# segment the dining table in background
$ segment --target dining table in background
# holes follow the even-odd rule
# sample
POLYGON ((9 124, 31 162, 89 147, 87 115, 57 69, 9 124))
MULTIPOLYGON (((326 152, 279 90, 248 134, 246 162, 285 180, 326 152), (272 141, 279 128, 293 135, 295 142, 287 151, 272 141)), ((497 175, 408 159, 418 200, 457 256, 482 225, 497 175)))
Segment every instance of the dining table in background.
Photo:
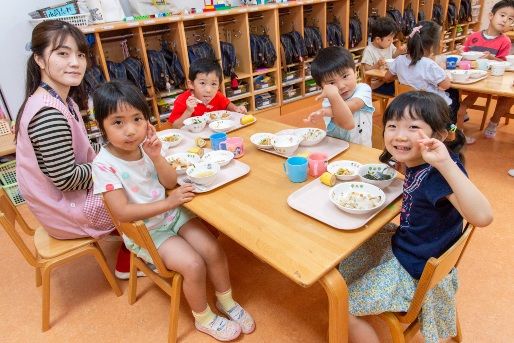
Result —
MULTIPOLYGON (((289 181, 283 169, 285 158, 261 151, 250 142, 250 135, 259 132, 277 132, 291 127, 285 124, 258 117, 256 123, 233 132, 229 135, 244 137, 245 155, 239 160, 251 166, 251 171, 245 176, 208 193, 199 194, 185 206, 263 261, 302 287, 309 287, 319 282, 327 293, 329 309, 328 334, 329 342, 348 342, 348 286, 337 268, 339 263, 376 233, 383 226, 399 214, 402 200, 398 198, 382 210, 362 228, 350 231, 338 230, 292 209, 287 203, 288 196, 307 183, 293 183, 289 181)), ((363 163, 376 163, 381 151, 359 145, 350 144, 350 148, 334 158, 353 160, 363 163)), ((308 182, 313 180, 309 177, 308 182)))

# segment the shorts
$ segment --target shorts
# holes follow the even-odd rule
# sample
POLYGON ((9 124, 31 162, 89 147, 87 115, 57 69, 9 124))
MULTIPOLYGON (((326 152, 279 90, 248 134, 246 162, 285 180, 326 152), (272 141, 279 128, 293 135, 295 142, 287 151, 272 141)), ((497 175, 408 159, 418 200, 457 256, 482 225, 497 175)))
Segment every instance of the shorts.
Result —
MULTIPOLYGON (((155 245, 157 250, 166 240, 177 235, 182 226, 192 219, 196 217, 194 213, 183 207, 177 207, 176 214, 172 222, 168 223, 149 231, 150 236, 155 245)), ((153 263, 152 259, 149 253, 146 249, 139 246, 127 236, 123 235, 124 242, 127 249, 136 254, 140 258, 144 260, 148 263, 153 263)))
POLYGON ((380 86, 373 90, 373 92, 385 95, 394 96, 395 94, 395 86, 394 82, 390 82, 388 83, 384 83, 380 86))

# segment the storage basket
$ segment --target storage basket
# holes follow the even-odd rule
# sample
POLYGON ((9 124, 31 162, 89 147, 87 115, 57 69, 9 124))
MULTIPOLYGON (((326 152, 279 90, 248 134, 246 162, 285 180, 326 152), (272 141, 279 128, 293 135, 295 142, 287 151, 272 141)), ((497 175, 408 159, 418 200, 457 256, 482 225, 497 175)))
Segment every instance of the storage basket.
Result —
POLYGON ((76 15, 66 16, 49 18, 33 19, 30 20, 30 22, 34 27, 38 25, 39 23, 50 20, 59 20, 64 21, 78 27, 84 27, 89 25, 89 20, 90 14, 78 14, 76 15))
POLYGON ((19 190, 18 183, 7 185, 2 187, 9 197, 14 205, 16 206, 25 203, 25 199, 22 196, 19 190))
POLYGON ((17 182, 16 175, 16 161, 15 160, 1 164, 0 165, 0 180, 3 185, 7 185, 12 184, 17 182))
POLYGON ((12 133, 11 132, 10 126, 8 122, 9 121, 4 120, 0 120, 0 135, 4 135, 12 133))

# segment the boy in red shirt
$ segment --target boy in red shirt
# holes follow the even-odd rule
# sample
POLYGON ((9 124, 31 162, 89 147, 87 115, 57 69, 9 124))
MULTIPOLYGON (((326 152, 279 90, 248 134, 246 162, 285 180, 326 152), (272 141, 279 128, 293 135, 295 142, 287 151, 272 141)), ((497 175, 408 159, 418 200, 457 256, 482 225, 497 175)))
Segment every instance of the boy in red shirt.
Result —
MULTIPOLYGON (((490 23, 486 30, 476 32, 470 35, 466 40, 462 49, 464 51, 480 51, 485 53, 484 58, 492 60, 505 61, 505 57, 510 54, 511 46, 511 40, 503 33, 509 31, 514 21, 514 0, 501 0, 494 5, 489 15, 490 23)), ((509 112, 511 107, 514 103, 514 99, 499 96, 494 113, 487 127, 484 131, 485 138, 494 138, 499 121, 501 116, 509 112)), ((467 107, 473 105, 478 97, 477 93, 470 93, 463 101, 458 112, 458 118, 464 118, 466 113, 467 107)), ((466 137, 468 144, 474 143, 476 139, 472 137, 466 137)))
POLYGON ((179 128, 183 126, 183 121, 190 117, 200 116, 207 112, 219 110, 225 110, 246 113, 247 111, 244 106, 236 106, 219 91, 219 87, 222 82, 222 70, 220 65, 214 60, 207 58, 203 58, 195 61, 190 66, 187 84, 189 89, 177 97, 174 103, 174 106, 168 120, 175 127, 179 128))

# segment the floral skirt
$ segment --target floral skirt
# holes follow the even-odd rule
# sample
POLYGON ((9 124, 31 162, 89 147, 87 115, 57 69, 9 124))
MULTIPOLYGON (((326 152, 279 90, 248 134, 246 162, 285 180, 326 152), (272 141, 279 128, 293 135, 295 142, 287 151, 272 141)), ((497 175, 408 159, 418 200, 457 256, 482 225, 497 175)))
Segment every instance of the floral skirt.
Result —
MULTIPOLYGON (((340 264, 339 270, 347 282, 349 290, 349 310, 351 314, 357 316, 374 315, 385 312, 406 312, 410 305, 418 283, 402 266, 391 251, 391 238, 396 229, 393 224, 388 224, 379 232, 340 264)), ((421 331, 427 343, 437 343, 441 339, 456 336, 456 316, 455 295, 458 287, 457 272, 454 268, 441 282, 427 293, 419 316, 421 331)))

